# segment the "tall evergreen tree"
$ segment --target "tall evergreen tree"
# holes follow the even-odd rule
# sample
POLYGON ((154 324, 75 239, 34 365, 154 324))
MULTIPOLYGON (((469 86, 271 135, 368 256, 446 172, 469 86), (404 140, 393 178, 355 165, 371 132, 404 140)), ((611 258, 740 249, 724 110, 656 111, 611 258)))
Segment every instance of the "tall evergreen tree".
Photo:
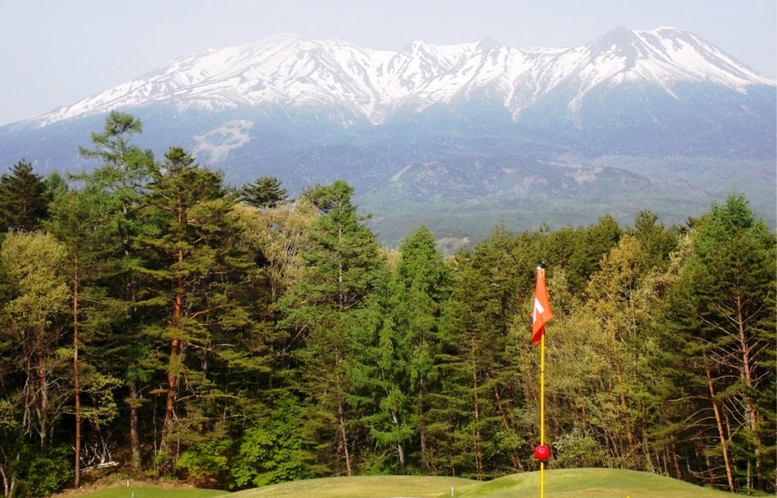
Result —
POLYGON ((414 473, 422 469, 430 471, 434 470, 433 451, 427 441, 427 426, 433 422, 429 419, 430 393, 439 383, 439 363, 436 358, 439 342, 438 336, 443 304, 449 294, 450 274, 440 254, 436 251, 434 238, 428 229, 422 228, 409 235, 400 247, 396 264, 392 266, 393 271, 383 271, 365 309, 365 320, 359 328, 362 332, 351 372, 354 384, 361 396, 360 405, 366 408, 363 420, 375 442, 374 465, 370 470, 375 472, 414 473))
POLYGON ((282 187, 282 183, 278 178, 270 176, 264 176, 259 178, 252 183, 244 186, 240 192, 239 199, 244 202, 250 205, 261 209, 266 208, 274 208, 288 199, 288 194, 286 189, 282 187))
POLYGON ((92 133, 92 148, 78 147, 82 156, 101 162, 91 173, 76 175, 76 179, 84 181, 88 187, 105 193, 109 201, 105 207, 107 219, 106 223, 111 229, 111 237, 105 241, 104 249, 111 261, 112 270, 105 272, 102 283, 107 290, 109 296, 124 304, 124 309, 116 315, 124 317, 123 321, 114 323, 111 328, 115 333, 113 356, 116 377, 125 379, 128 393, 125 397, 130 429, 129 441, 133 468, 139 470, 141 466, 141 443, 138 411, 143 404, 140 385, 149 374, 141 365, 140 361, 146 353, 143 342, 139 340, 140 320, 137 303, 139 291, 134 272, 135 268, 142 265, 134 248, 136 238, 145 233, 145 226, 137 214, 142 206, 141 200, 154 167, 153 154, 131 143, 133 136, 142 132, 142 122, 130 114, 113 111, 107 116, 102 133, 92 133))
POLYGON ((355 352, 349 347, 349 340, 358 324, 358 317, 374 287, 375 272, 381 265, 383 260, 373 233, 363 223, 364 219, 351 202, 353 188, 341 179, 328 186, 317 186, 315 193, 316 204, 325 214, 311 223, 308 233, 312 246, 303 257, 306 271, 282 300, 282 307, 286 315, 284 324, 303 345, 296 353, 301 369, 300 389, 308 399, 306 417, 311 436, 322 447, 321 461, 330 467, 330 472, 352 475, 355 470, 351 453, 355 447, 351 431, 356 416, 349 410, 348 397, 354 392, 347 375, 355 352))
POLYGON ((0 176, 0 230, 5 231, 14 230, 29 232, 38 228, 43 220, 48 217, 48 206, 52 199, 51 193, 45 180, 41 176, 34 174, 32 164, 22 159, 12 167, 11 174, 4 174, 0 176))
POLYGON ((427 228, 422 227, 409 235, 400 246, 400 258, 393 281, 390 311, 396 332, 397 352, 401 363, 394 365, 411 402, 410 411, 405 417, 414 425, 416 434, 414 444, 418 453, 416 457, 422 469, 433 470, 433 452, 427 441, 428 427, 432 422, 428 414, 430 392, 438 385, 440 375, 438 355, 440 341, 439 334, 445 303, 450 296, 451 273, 436 249, 433 235, 427 228), (407 368, 400 368, 403 363, 407 368))
POLYGON ((757 221, 743 195, 729 195, 725 205, 715 205, 692 232, 693 253, 667 302, 667 325, 666 348, 679 352, 677 368, 692 372, 706 405, 701 406, 713 422, 707 434, 716 441, 717 450, 723 461, 729 490, 746 489, 772 490, 774 479, 773 442, 775 438, 774 428, 766 420, 773 420, 773 409, 762 405, 761 400, 771 399, 764 394, 774 387, 774 352, 777 347, 774 334, 776 284, 774 277, 774 262, 777 257, 775 239, 762 221, 757 221))
POLYGON ((483 479, 521 466, 516 454, 522 443, 517 432, 515 411, 521 407, 520 390, 523 366, 518 360, 518 337, 512 332, 519 305, 517 298, 519 277, 515 255, 515 239, 508 231, 499 228, 486 240, 479 243, 473 250, 456 256, 451 299, 447 307, 443 329, 444 345, 442 370, 445 381, 435 406, 436 418, 448 424, 451 435, 435 432, 437 438, 451 437, 447 466, 455 473, 483 479))
POLYGON ((145 252, 147 264, 137 270, 144 278, 145 334, 156 344, 166 343, 168 352, 160 358, 165 380, 165 404, 161 450, 173 465, 180 454, 179 465, 185 465, 189 472, 199 472, 204 462, 196 459, 197 450, 202 454, 226 450, 228 425, 219 422, 215 415, 232 409, 235 392, 225 395, 232 388, 223 375, 227 366, 238 366, 255 329, 246 308, 251 294, 246 285, 246 274, 254 264, 237 244, 238 227, 232 208, 234 200, 228 196, 220 175, 196 164, 193 157, 182 149, 173 147, 165 155, 166 161, 155 174, 150 185, 145 218, 158 229, 155 233, 137 240, 145 252), (191 448, 194 452, 179 454, 179 448, 191 448))
POLYGON ((67 249, 66 261, 68 280, 71 293, 70 322, 72 337, 74 413, 75 418, 74 451, 74 488, 80 485, 82 460, 88 463, 106 463, 107 454, 81 454, 84 440, 82 422, 86 421, 92 431, 86 438, 93 443, 90 448, 106 447, 106 441, 102 430, 116 416, 117 412, 113 391, 120 385, 121 381, 104 373, 113 370, 110 366, 100 361, 104 356, 97 347, 89 348, 91 358, 85 362, 81 354, 90 343, 121 314, 122 306, 105 296, 104 290, 97 285, 101 278, 105 278, 106 264, 106 247, 110 247, 110 230, 107 224, 110 217, 107 206, 109 199, 105 193, 93 188, 88 188, 81 190, 73 190, 59 194, 51 205, 51 216, 45 226, 67 249))

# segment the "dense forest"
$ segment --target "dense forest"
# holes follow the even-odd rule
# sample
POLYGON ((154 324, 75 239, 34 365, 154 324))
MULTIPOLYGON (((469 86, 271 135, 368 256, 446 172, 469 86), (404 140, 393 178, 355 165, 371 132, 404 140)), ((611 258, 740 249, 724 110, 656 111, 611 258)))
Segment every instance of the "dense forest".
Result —
POLYGON ((744 196, 734 193, 682 227, 663 227, 656 213, 641 211, 631 227, 622 227, 608 214, 592 225, 516 233, 498 227, 484 240, 447 258, 438 252, 432 232, 420 226, 394 250, 382 248, 352 200, 353 188, 343 181, 311 186, 291 200, 279 179, 265 176, 239 189, 225 185, 221 174, 197 163, 189 152, 172 146, 160 160, 131 142, 143 127, 134 116, 113 112, 80 153, 95 163, 86 173, 40 176, 22 159, 0 178, 0 473, 5 497, 47 495, 106 471, 172 479, 231 490, 322 476, 393 474, 449 475, 485 479, 539 468, 532 450, 539 440, 539 350, 531 346, 531 310, 536 266, 544 264, 555 318, 547 327, 547 438, 553 450, 549 468, 610 467, 647 471, 731 491, 774 491, 777 438, 775 352, 776 239, 773 232, 753 214, 744 196))

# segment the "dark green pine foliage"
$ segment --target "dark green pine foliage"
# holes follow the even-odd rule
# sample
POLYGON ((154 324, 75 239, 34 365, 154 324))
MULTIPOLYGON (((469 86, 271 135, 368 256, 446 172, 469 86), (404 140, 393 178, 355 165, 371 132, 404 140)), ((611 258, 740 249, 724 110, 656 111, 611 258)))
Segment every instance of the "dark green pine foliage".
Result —
POLYGON ((113 274, 109 260, 111 230, 108 224, 110 216, 108 195, 92 187, 81 190, 73 190, 59 194, 50 206, 51 217, 44 227, 57 237, 67 250, 66 263, 71 299, 69 327, 72 334, 74 407, 75 425, 73 446, 75 450, 75 487, 79 487, 81 466, 86 467, 111 458, 109 453, 96 449, 110 447, 107 440, 108 426, 118 414, 114 394, 122 381, 108 373, 115 372, 112 362, 113 337, 106 337, 105 331, 111 329, 123 314, 123 303, 109 297, 99 282, 113 274))
POLYGON ((34 173, 32 164, 24 160, 21 160, 11 168, 11 174, 3 174, 0 178, 0 229, 4 232, 14 230, 29 232, 38 228, 48 215, 48 207, 52 197, 46 181, 40 176, 34 173))
POLYGON ((427 440, 428 426, 434 423, 430 416, 430 393, 439 386, 438 337, 443 305, 449 295, 450 271, 437 251, 432 233, 426 228, 421 228, 408 236, 399 248, 399 259, 393 272, 386 272, 367 307, 369 321, 359 329, 374 334, 361 344, 356 360, 360 368, 354 370, 354 382, 370 400, 370 413, 363 419, 375 441, 376 450, 372 471, 399 473, 433 472, 435 468, 434 451, 427 440))
MULTIPOLYGON (((231 421, 243 419, 239 407, 244 385, 253 373, 251 363, 244 360, 252 342, 255 325, 249 318, 250 291, 246 276, 254 263, 236 244, 238 233, 233 207, 235 201, 228 196, 220 175, 196 164, 193 157, 181 148, 171 148, 165 155, 165 161, 153 175, 144 211, 144 220, 157 229, 154 234, 138 238, 138 245, 145 254, 146 266, 136 269, 144 281, 143 307, 146 337, 157 352, 156 366, 162 372, 160 402, 164 405, 160 464, 167 463, 207 482, 226 480, 228 473, 226 456, 231 446, 231 421)), ((170 471, 162 464, 160 471, 170 471)))
POLYGON ((678 244, 678 234, 665 229, 664 225, 658 221, 658 214, 648 211, 640 211, 635 218, 634 229, 627 231, 637 239, 642 247, 642 251, 646 260, 644 263, 646 268, 654 269, 659 271, 665 269, 669 263, 670 253, 676 249, 678 244))
POLYGON ((262 176, 252 183, 244 186, 240 191, 239 200, 253 206, 261 209, 268 208, 274 208, 286 201, 289 197, 286 189, 282 188, 282 183, 278 178, 270 176, 262 176))
POLYGON ((434 236, 427 228, 423 227, 409 235, 400 247, 400 258, 392 284, 392 296, 390 308, 395 330, 394 338, 397 342, 395 364, 393 368, 401 386, 410 402, 404 417, 415 430, 411 454, 421 470, 425 472, 434 471, 434 449, 427 440, 428 427, 434 423, 429 414, 431 392, 439 387, 440 377, 440 365, 437 357, 440 342, 439 335, 444 305, 450 296, 451 272, 436 249, 434 236))
POLYGON ((666 300, 664 349, 673 354, 675 375, 685 381, 681 386, 695 396, 697 413, 705 415, 697 426, 688 428, 684 436, 690 444, 704 444, 709 462, 688 457, 693 465, 705 469, 706 478, 733 491, 742 489, 774 492, 774 389, 775 383, 774 352, 777 348, 775 337, 775 261, 777 257, 775 239, 763 222, 757 221, 742 195, 730 195, 724 205, 713 205, 711 212, 701 219, 691 233, 693 238, 692 253, 677 284, 666 300))
POLYGON ((298 389, 305 398, 303 414, 307 439, 314 447, 317 461, 326 467, 329 474, 355 474, 358 449, 365 449, 360 443, 366 435, 356 424, 359 414, 355 405, 358 401, 349 374, 354 362, 356 340, 353 335, 360 334, 367 299, 374 290, 376 273, 385 262, 373 233, 362 223, 365 219, 351 202, 353 188, 341 179, 328 186, 316 186, 317 205, 325 213, 310 225, 308 231, 311 247, 303 254, 304 272, 280 302, 286 317, 282 324, 288 329, 294 341, 294 356, 299 365, 298 389))
POLYGON ((437 423, 429 430, 438 448, 445 446, 446 452, 440 451, 440 469, 445 472, 482 479, 512 471, 522 466, 516 454, 526 444, 515 423, 517 413, 522 407, 520 392, 523 377, 519 347, 526 343, 525 338, 514 333, 514 321, 519 315, 519 303, 516 297, 520 280, 515 255, 515 239, 506 230, 496 230, 488 239, 478 244, 473 250, 457 255, 454 262, 453 290, 444 321, 444 340, 441 392, 435 396, 433 415, 437 423))
MULTIPOLYGON (((137 304, 139 287, 134 269, 144 266, 134 247, 138 237, 147 232, 148 227, 138 215, 143 204, 142 200, 154 166, 153 154, 131 143, 134 136, 142 132, 142 123, 130 114, 112 111, 107 118, 102 133, 92 133, 92 149, 79 147, 80 155, 101 162, 92 172, 76 175, 75 179, 84 182, 88 188, 104 193, 108 201, 105 210, 105 223, 110 235, 104 242, 105 266, 99 283, 115 306, 123 307, 117 311, 105 337, 106 363, 114 367, 113 376, 125 379, 127 393, 120 396, 125 402, 126 415, 129 422, 131 461, 134 469, 139 470, 142 458, 141 449, 142 423, 146 418, 139 416, 145 402, 141 393, 152 372, 140 362, 149 352, 148 346, 139 336, 141 321, 137 304)), ((153 424, 148 424, 149 429, 153 432, 153 424)))

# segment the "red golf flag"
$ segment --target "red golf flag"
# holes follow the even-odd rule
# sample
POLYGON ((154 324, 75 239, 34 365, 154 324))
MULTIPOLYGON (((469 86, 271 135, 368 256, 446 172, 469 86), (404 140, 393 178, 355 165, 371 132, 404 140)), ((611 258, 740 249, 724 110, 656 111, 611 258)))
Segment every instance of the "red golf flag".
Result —
POLYGON ((550 303, 549 295, 546 286, 544 276, 544 271, 541 267, 537 267, 537 273, 534 303, 532 314, 533 326, 532 341, 532 345, 536 345, 540 342, 544 332, 544 327, 547 322, 551 320, 553 315, 550 303))

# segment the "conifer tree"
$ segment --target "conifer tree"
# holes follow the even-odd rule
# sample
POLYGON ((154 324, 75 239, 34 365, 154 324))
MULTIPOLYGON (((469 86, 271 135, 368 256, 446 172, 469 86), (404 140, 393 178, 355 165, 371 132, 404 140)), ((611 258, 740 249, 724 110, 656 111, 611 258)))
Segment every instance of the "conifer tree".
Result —
POLYGON ((200 472, 207 463, 197 458, 198 453, 204 457, 227 449, 226 431, 228 427, 214 418, 214 410, 230 410, 224 403, 234 407, 233 396, 221 395, 231 389, 227 379, 221 376, 228 365, 238 366, 255 329, 246 308, 251 293, 246 284, 246 275, 253 263, 238 245, 236 217, 232 211, 234 200, 228 196, 220 175, 196 164, 194 158, 181 148, 173 147, 165 155, 165 161, 155 173, 150 184, 144 218, 157 229, 151 235, 138 238, 138 243, 145 253, 146 265, 136 269, 145 282, 144 298, 140 303, 145 309, 145 334, 160 348, 165 341, 167 350, 159 366, 164 372, 164 414, 161 450, 171 464, 176 464, 177 447, 191 448, 193 452, 181 454, 179 463, 192 472, 200 472), (205 440, 199 438, 206 432, 211 433, 205 440))
POLYGON ((261 209, 266 208, 274 208, 288 199, 288 194, 286 189, 282 188, 282 183, 278 178, 270 176, 264 176, 259 178, 251 184, 246 185, 241 189, 239 199, 244 202, 250 205, 261 209))
POLYGON ((449 293, 450 275, 441 255, 436 251, 434 238, 428 229, 422 228, 409 235, 400 247, 396 264, 391 266, 391 271, 378 272, 376 291, 369 297, 356 339, 358 344, 351 374, 352 381, 360 396, 358 402, 366 414, 362 419, 375 443, 374 463, 371 472, 387 471, 404 474, 417 472, 420 467, 428 471, 434 468, 433 451, 427 442, 427 426, 432 423, 428 414, 430 405, 429 397, 439 380, 439 364, 436 358, 439 342, 438 336, 443 304, 449 293))
POLYGON ((51 216, 45 227, 66 247, 66 272, 71 293, 70 322, 72 336, 74 415, 75 419, 74 452, 74 487, 80 487, 81 461, 106 463, 107 453, 82 455, 83 437, 82 422, 86 421, 92 432, 86 437, 93 442, 91 448, 105 447, 105 437, 101 430, 118 414, 113 392, 120 384, 121 380, 106 374, 114 368, 100 361, 107 355, 92 343, 105 341, 103 330, 108 329, 120 314, 123 306, 106 296, 104 290, 96 283, 105 278, 107 254, 110 243, 108 199, 106 194, 92 187, 81 190, 72 190, 59 194, 51 205, 51 216), (86 362, 82 354, 88 352, 86 362))
MULTIPOLYGON (((517 299, 519 275, 514 249, 516 239, 504 229, 498 229, 486 240, 478 244, 473 250, 457 255, 450 302, 447 308, 442 334, 444 338, 442 374, 445 381, 435 403, 435 417, 448 425, 453 439, 449 444, 448 466, 459 475, 470 475, 481 479, 521 466, 515 455, 520 444, 513 412, 520 407, 519 381, 522 377, 522 365, 518 362, 516 335, 512 333, 513 322, 520 306, 517 299)), ((450 437, 436 431, 437 438, 450 437)))
POLYGON ((773 353, 776 347, 774 333, 776 283, 774 277, 775 239, 763 222, 756 219, 743 195, 731 194, 724 205, 714 205, 692 232, 693 252, 667 301, 665 348, 677 352, 677 368, 693 373, 686 385, 696 386, 699 397, 705 403, 699 406, 713 423, 702 425, 721 458, 729 490, 746 489, 771 490, 774 479, 773 452, 770 447, 774 440, 774 427, 764 421, 773 419, 773 408, 764 407, 759 401, 770 397, 762 395, 774 387, 773 353))
POLYGON ((139 470, 141 466, 141 443, 139 410, 145 401, 141 397, 141 381, 149 375, 140 365, 145 354, 144 345, 138 336, 140 321, 137 304, 138 288, 133 269, 141 264, 133 247, 138 236, 144 233, 145 228, 138 216, 142 197, 154 166, 153 154, 131 143, 133 137, 143 131, 142 122, 130 114, 114 111, 107 116, 102 133, 93 132, 91 136, 93 149, 79 147, 79 152, 83 157, 97 160, 101 163, 90 173, 76 175, 75 179, 84 181, 88 187, 104 192, 110 201, 106 207, 107 224, 112 230, 112 235, 106 242, 104 248, 110 258, 111 270, 107 271, 102 282, 110 297, 125 305, 120 315, 125 319, 112 325, 118 344, 114 345, 116 376, 126 380, 128 395, 124 397, 129 414, 131 463, 134 469, 139 470))
POLYGON ((434 237, 427 228, 422 227, 409 235, 400 246, 400 257, 392 283, 390 309, 395 331, 394 336, 396 343, 396 358, 392 367, 397 377, 398 387, 406 391, 406 395, 410 402, 403 417, 413 426, 416 439, 413 443, 418 453, 416 457, 422 469, 433 469, 433 452, 427 441, 427 428, 432 422, 428 414, 430 393, 440 380, 439 361, 437 357, 440 340, 438 336, 443 314, 443 307, 450 294, 451 275, 441 256, 436 250, 434 237))
POLYGON ((351 200, 353 188, 341 179, 328 186, 318 186, 315 190, 315 204, 325 213, 310 225, 308 232, 311 248, 303 256, 305 272, 282 300, 282 307, 287 317, 283 323, 302 346, 294 353, 300 363, 301 389, 306 397, 308 428, 312 437, 324 451, 321 455, 322 462, 329 466, 331 472, 352 475, 355 470, 351 453, 355 447, 351 432, 352 422, 356 417, 348 403, 348 398, 354 391, 347 375, 354 355, 349 339, 358 327, 360 313, 374 288, 375 271, 382 265, 382 257, 373 233, 363 224, 365 217, 359 215, 351 200))
POLYGON ((0 230, 5 231, 14 230, 29 232, 38 228, 43 220, 48 216, 48 206, 52 199, 46 182, 41 176, 34 174, 32 164, 22 159, 12 167, 11 174, 0 175, 0 230))

